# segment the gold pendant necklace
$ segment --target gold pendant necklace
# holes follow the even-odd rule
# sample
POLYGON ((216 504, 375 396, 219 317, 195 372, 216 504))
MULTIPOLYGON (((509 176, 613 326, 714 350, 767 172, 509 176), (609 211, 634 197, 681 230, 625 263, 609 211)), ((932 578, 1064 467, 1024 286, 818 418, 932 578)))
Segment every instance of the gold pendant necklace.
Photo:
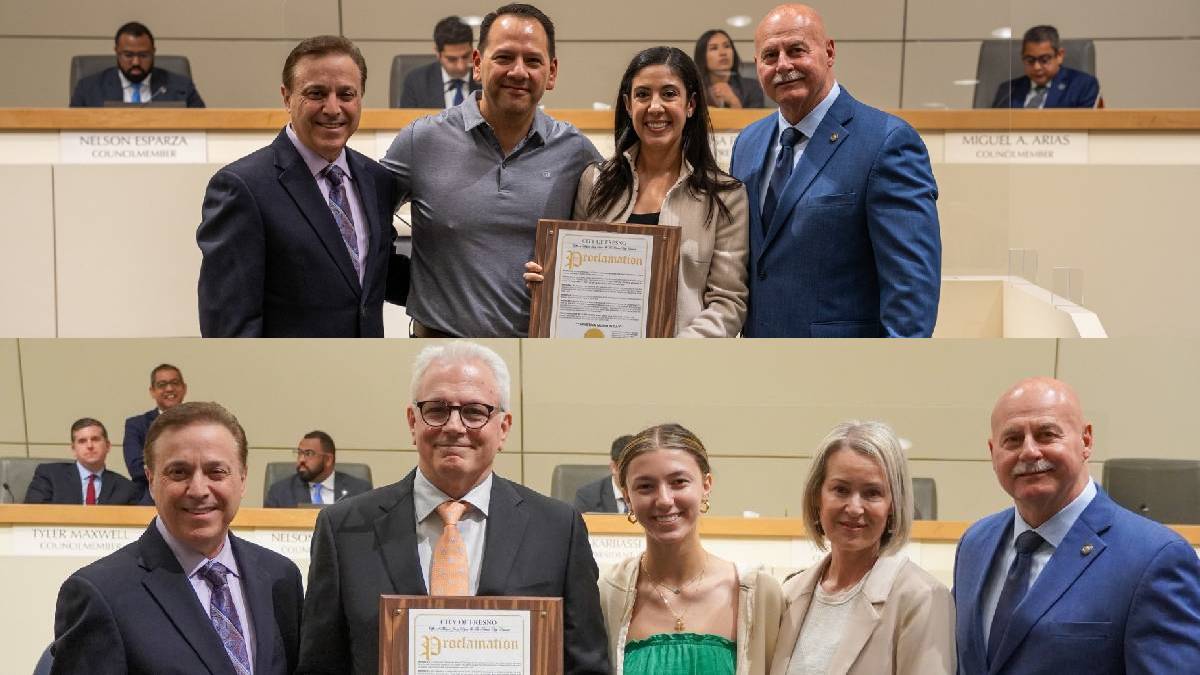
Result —
POLYGON ((645 562, 645 552, 641 557, 639 563, 641 569, 668 611, 675 620, 674 631, 679 632, 685 632, 685 627, 684 619, 687 609, 677 613, 662 590, 669 590, 677 596, 681 594, 682 590, 695 583, 703 577, 707 567, 708 555, 706 551, 703 565, 698 575, 676 588, 671 587, 655 579, 649 572, 645 562))

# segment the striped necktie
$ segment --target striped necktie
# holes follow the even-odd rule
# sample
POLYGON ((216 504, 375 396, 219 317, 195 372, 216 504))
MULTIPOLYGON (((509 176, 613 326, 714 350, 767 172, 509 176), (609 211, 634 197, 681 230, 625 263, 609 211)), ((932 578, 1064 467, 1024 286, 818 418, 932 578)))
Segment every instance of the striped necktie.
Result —
POLYGON ((329 206, 349 253, 356 274, 361 280, 362 274, 358 246, 357 235, 351 213, 351 209, 344 184, 345 172, 335 164, 331 164, 320 173, 329 182, 329 206))

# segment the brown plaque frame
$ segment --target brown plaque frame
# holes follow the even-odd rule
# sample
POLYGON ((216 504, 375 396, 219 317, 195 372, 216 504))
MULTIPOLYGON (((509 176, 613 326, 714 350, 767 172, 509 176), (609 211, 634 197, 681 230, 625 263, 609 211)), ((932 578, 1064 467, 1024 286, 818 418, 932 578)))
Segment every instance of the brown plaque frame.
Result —
POLYGON ((558 234, 562 231, 592 231, 623 234, 647 234, 656 237, 651 263, 650 297, 645 330, 647 337, 673 337, 675 333, 675 316, 680 254, 680 228, 672 226, 552 220, 543 219, 538 222, 535 241, 534 258, 543 268, 544 282, 532 286, 529 337, 548 337, 552 320, 553 291, 555 277, 558 234))
POLYGON ((380 595, 379 675, 408 675, 408 609, 524 610, 530 612, 530 650, 532 673, 536 675, 563 675, 563 632, 562 599, 557 597, 495 596, 434 596, 380 595))

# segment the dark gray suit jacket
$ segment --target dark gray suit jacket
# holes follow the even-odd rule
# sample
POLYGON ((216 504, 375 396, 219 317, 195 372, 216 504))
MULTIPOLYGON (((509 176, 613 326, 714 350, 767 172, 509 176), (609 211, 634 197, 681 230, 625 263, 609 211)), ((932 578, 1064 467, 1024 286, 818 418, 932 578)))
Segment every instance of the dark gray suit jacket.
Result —
POLYGON ((619 513, 617 501, 612 489, 612 476, 606 476, 602 478, 584 485, 577 490, 574 504, 576 509, 583 513, 619 513))
MULTIPOLYGON (((308 484, 301 479, 297 473, 278 481, 271 485, 264 501, 264 507, 280 507, 284 508, 295 507, 302 503, 311 503, 311 492, 308 484)), ((334 483, 336 487, 335 501, 361 494, 372 489, 371 484, 365 481, 341 472, 334 471, 334 483)))
MULTIPOLYGON (((52 673, 187 675, 203 673, 235 675, 233 665, 181 566, 153 522, 139 540, 73 573, 60 588, 55 615, 55 640, 51 647, 54 658, 52 673)), ((302 596, 300 572, 289 559, 229 534, 229 540, 240 569, 254 636, 254 672, 258 675, 283 675, 295 672, 301 620, 302 596)))
MULTIPOLYGON (((75 462, 40 463, 35 469, 34 475, 25 495, 25 503, 83 504, 83 484, 75 462)), ((104 470, 101 476, 100 492, 97 496, 97 503, 104 505, 123 505, 136 504, 141 500, 134 485, 130 480, 112 471, 104 470)))
MULTIPOLYGON (((116 66, 114 66, 79 80, 70 100, 70 107, 103 107, 106 101, 123 101, 123 91, 116 66)), ((184 101, 189 108, 204 108, 205 104, 193 83, 188 77, 159 68, 153 68, 149 74, 152 101, 184 101)))
MULTIPOLYGON (((415 470, 399 482, 323 509, 318 516, 312 546, 299 673, 378 673, 379 599, 381 594, 428 595, 418 557, 413 491, 415 470)), ((597 582, 598 572, 582 517, 570 506, 494 475, 478 592, 478 596, 534 596, 563 598, 564 672, 568 675, 609 674, 606 633, 600 607, 597 582)))
MULTIPOLYGON (((402 108, 433 108, 442 109, 446 107, 440 62, 436 61, 413 70, 406 75, 403 84, 400 103, 402 108)), ((468 90, 464 95, 481 89, 481 85, 472 78, 469 71, 468 76, 468 90)))

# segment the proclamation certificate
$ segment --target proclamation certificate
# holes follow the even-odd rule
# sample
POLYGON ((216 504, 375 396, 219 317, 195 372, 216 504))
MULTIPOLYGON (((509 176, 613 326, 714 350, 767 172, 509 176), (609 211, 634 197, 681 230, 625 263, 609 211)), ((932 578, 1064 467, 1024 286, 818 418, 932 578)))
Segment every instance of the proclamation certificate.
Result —
POLYGON ((529 610, 425 608, 410 608, 408 620, 408 642, 407 675, 472 675, 478 673, 493 675, 533 675, 530 643, 531 619, 529 610))
POLYGON ((556 258, 558 262, 553 291, 551 337, 645 337, 650 295, 651 267, 654 245, 653 237, 645 234, 563 231, 558 237, 556 258))

